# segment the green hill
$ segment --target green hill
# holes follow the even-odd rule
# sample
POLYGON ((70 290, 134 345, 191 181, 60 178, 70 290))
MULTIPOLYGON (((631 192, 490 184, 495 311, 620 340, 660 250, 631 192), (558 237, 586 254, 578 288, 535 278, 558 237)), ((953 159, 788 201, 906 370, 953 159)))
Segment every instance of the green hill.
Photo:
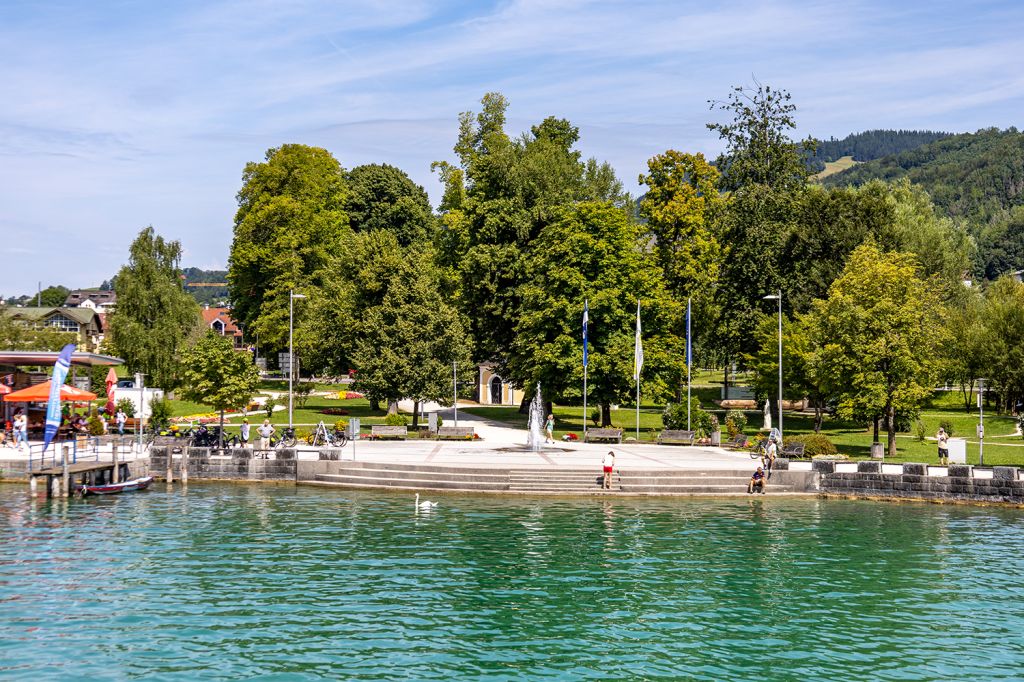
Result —
POLYGON ((951 133, 930 131, 877 129, 852 134, 838 140, 833 137, 827 140, 818 140, 815 154, 807 160, 811 169, 819 173, 819 177, 824 177, 824 172, 836 167, 833 164, 849 156, 850 162, 848 166, 855 162, 864 162, 907 151, 949 136, 951 133))

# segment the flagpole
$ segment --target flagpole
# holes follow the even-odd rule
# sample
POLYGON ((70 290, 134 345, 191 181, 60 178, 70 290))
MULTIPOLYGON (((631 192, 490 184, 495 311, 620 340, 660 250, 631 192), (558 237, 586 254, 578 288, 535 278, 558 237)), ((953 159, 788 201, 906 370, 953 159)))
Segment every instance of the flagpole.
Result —
POLYGON ((686 318, 686 353, 687 375, 687 431, 691 430, 691 347, 691 299, 688 298, 686 318))
POLYGON ((639 423, 640 401, 640 380, 642 365, 642 361, 640 317, 640 301, 638 298, 637 313, 637 322, 635 352, 635 368, 636 390, 636 439, 639 443, 639 423))
POLYGON ((583 367, 584 371, 583 386, 583 428, 584 442, 586 442, 587 426, 587 389, 588 367, 588 325, 589 321, 588 304, 587 298, 585 304, 583 320, 583 367))

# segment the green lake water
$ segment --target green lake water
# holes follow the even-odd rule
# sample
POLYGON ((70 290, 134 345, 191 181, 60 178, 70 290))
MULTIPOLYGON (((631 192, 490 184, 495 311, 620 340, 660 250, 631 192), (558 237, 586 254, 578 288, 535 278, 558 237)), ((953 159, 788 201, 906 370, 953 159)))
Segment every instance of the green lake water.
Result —
POLYGON ((416 516, 411 495, 284 487, 204 484, 171 491, 163 483, 148 492, 96 500, 29 500, 24 486, 0 485, 0 679, 478 680, 580 679, 811 680, 1021 680, 1024 673, 1024 510, 761 497, 734 499, 534 499, 491 496, 437 496, 439 509, 416 516))

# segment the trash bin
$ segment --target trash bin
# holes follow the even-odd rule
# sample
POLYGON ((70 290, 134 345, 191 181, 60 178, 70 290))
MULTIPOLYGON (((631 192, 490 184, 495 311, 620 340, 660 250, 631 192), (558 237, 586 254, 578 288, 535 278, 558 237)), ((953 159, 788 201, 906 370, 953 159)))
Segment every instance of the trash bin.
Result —
POLYGON ((885 447, 883 443, 879 442, 873 442, 871 445, 871 457, 874 459, 884 459, 885 447))
POLYGON ((947 443, 948 447, 950 464, 966 464, 966 440, 963 438, 949 438, 947 443))

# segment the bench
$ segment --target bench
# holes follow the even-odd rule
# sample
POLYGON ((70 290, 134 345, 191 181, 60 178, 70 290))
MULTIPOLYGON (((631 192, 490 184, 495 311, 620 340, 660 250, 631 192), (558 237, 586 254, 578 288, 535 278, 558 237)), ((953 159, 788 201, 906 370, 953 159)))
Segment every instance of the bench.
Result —
POLYGON ((378 425, 371 425, 371 438, 376 439, 388 438, 401 439, 406 439, 408 436, 408 430, 406 426, 378 425))
POLYGON ((475 438, 475 432, 474 427, 450 427, 440 426, 437 431, 436 438, 443 440, 451 439, 464 440, 471 440, 475 438))
POLYGON ((781 456, 789 459, 802 458, 805 452, 805 443, 792 443, 783 447, 780 453, 781 456))
POLYGON ((613 440, 621 445, 623 430, 618 428, 593 428, 586 431, 585 442, 589 442, 599 440, 613 440))
POLYGON ((671 444, 694 445, 695 431, 677 430, 663 430, 657 437, 658 444, 671 444))
POLYGON ((735 449, 745 449, 747 446, 747 438, 744 434, 740 434, 731 440, 724 443, 723 447, 735 449))

